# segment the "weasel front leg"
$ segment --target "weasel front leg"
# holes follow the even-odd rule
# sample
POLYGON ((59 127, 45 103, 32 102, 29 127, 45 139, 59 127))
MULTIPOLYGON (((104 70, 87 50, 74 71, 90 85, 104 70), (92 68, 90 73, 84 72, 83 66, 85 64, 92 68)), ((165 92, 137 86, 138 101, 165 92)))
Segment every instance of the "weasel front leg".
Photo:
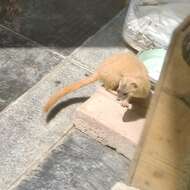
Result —
POLYGON ((129 107, 129 103, 127 99, 121 101, 121 106, 123 107, 127 107, 128 108, 129 107))
POLYGON ((131 106, 130 102, 131 96, 127 96, 127 98, 121 101, 121 106, 123 107, 130 108, 131 106))

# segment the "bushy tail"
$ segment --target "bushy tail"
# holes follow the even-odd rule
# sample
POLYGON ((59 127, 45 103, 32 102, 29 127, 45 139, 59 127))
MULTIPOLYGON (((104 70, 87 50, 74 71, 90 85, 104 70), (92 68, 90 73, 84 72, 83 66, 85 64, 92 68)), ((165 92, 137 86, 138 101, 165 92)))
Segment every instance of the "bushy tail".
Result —
POLYGON ((44 112, 48 112, 51 107, 61 98, 67 94, 72 92, 82 87, 94 82, 98 80, 99 78, 97 73, 94 74, 90 76, 85 79, 83 79, 70 85, 63 88, 64 89, 59 90, 51 97, 49 99, 47 103, 44 108, 44 112))

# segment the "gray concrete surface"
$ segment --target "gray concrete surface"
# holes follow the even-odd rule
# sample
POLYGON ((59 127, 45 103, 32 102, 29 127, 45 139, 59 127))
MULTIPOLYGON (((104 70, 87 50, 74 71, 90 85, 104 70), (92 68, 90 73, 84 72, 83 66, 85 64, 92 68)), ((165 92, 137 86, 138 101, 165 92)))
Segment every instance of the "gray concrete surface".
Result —
POLYGON ((38 165, 37 169, 30 174, 25 180, 23 180, 15 190, 36 190, 40 189, 49 190, 110 190, 115 183, 119 181, 125 181, 127 173, 129 161, 121 155, 118 154, 114 151, 107 147, 105 147, 77 130, 73 130, 70 134, 68 134, 63 143, 54 150, 52 152, 40 165, 38 165))
POLYGON ((79 48, 74 51, 71 55, 73 58, 81 62, 86 67, 91 71, 94 71, 97 67, 104 59, 108 57, 114 53, 117 53, 123 51, 128 51, 122 37, 123 24, 126 14, 126 9, 124 9, 114 18, 105 26, 101 29, 93 36, 83 43, 82 48, 79 48))
POLYGON ((39 43, 47 47, 55 49, 65 55, 69 54, 90 36, 94 34, 97 31, 113 17, 123 8, 125 4, 125 0, 103 0, 105 1, 97 0, 55 0, 29 0, 25 1, 17 1, 22 11, 21 13, 12 19, 4 19, 3 24, 9 27, 15 31, 22 34, 39 43))
MULTIPOLYGON (((21 175, 29 168, 63 136, 72 126, 72 114, 78 103, 83 101, 93 92, 93 88, 90 87, 84 88, 64 98, 61 108, 65 108, 61 112, 57 113, 54 118, 47 124, 44 123, 45 118, 42 114, 42 108, 49 97, 58 87, 63 86, 84 77, 85 71, 72 64, 73 61, 67 59, 64 60, 36 85, 19 98, 14 102, 4 109, 0 116, 0 156, 0 189, 6 189, 16 182, 21 175)), ((60 106, 56 112, 60 111, 60 106)))
POLYGON ((0 25, 0 112, 10 103, 15 100, 27 90, 35 84, 56 65, 61 62, 62 58, 48 49, 41 46, 37 47, 35 43, 23 37, 16 34, 12 31, 0 25))

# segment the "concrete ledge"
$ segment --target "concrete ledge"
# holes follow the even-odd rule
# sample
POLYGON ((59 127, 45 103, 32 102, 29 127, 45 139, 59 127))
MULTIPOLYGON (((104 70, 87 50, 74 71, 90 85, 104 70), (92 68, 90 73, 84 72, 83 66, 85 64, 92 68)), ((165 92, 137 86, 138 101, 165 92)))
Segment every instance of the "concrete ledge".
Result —
POLYGON ((126 112, 126 109, 121 107, 119 102, 117 101, 115 96, 106 91, 102 88, 99 88, 93 96, 79 107, 77 109, 74 116, 74 123, 78 129, 99 141, 104 144, 114 148, 119 152, 123 154, 130 159, 132 159, 134 155, 135 149, 139 141, 143 128, 144 123, 146 118, 140 116, 136 111, 131 110, 126 112), (127 122, 122 121, 127 119, 127 122))

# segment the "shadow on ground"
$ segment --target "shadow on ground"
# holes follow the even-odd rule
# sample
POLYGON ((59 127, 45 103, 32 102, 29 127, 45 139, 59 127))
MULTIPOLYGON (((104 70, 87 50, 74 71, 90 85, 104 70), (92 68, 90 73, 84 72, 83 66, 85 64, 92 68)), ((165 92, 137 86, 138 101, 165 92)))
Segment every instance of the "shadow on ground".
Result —
POLYGON ((146 99, 134 98, 132 102, 132 109, 128 109, 123 116, 123 119, 121 119, 125 122, 128 122, 137 120, 143 118, 145 118, 151 101, 153 95, 151 92, 150 94, 146 99))
POLYGON ((67 100, 61 102, 56 105, 48 114, 46 120, 47 123, 51 121, 56 115, 58 112, 67 107, 73 104, 80 103, 82 103, 86 101, 89 97, 74 97, 76 98, 71 98, 67 100))

